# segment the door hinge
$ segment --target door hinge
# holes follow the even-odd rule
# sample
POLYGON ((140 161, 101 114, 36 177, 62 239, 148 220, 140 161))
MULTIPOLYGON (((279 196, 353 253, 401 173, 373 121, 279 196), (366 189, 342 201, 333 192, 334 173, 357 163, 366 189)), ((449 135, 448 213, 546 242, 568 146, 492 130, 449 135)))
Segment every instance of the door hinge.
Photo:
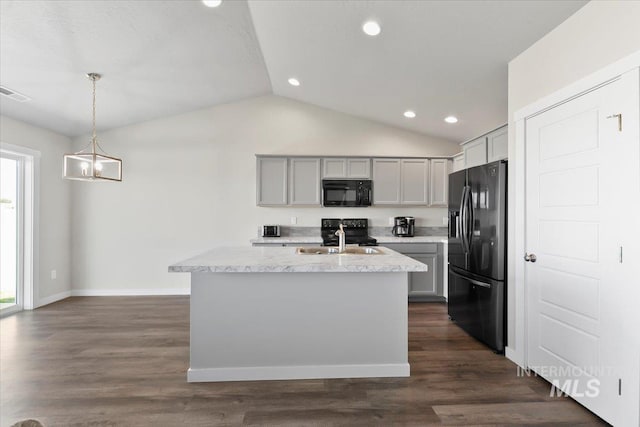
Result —
POLYGON ((623 263, 623 248, 621 245, 619 248, 619 263, 623 263))
POLYGON ((619 379, 618 386, 618 393, 620 397, 622 393, 622 381, 623 380, 619 379))
POLYGON ((617 118, 618 120, 618 128, 619 132, 622 132, 622 114, 620 113, 618 114, 610 115, 605 118, 617 118))

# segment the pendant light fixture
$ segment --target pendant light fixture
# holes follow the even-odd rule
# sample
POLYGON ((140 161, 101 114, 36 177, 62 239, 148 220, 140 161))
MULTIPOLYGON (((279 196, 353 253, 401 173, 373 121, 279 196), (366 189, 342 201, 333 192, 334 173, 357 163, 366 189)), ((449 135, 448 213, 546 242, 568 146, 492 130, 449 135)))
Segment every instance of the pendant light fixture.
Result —
POLYGON ((102 76, 96 73, 90 73, 86 76, 92 81, 93 89, 93 120, 92 124, 93 129, 92 136, 90 143, 81 151, 63 156, 63 178, 67 179, 87 181, 96 181, 100 180, 109 181, 122 181, 122 160, 118 158, 107 155, 97 141, 96 130, 96 83, 102 76))

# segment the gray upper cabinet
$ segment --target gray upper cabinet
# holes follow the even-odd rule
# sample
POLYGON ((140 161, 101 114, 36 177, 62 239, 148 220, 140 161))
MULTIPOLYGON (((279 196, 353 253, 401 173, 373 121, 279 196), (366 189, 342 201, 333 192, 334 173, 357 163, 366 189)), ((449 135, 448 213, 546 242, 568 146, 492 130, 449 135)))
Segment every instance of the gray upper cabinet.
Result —
MULTIPOLYGON (((462 145, 464 162, 464 168, 472 167, 508 158, 508 126, 506 125, 483 136, 470 141, 462 145)), ((454 171, 459 169, 459 161, 456 156, 454 159, 454 171)))
POLYGON ((346 159, 342 158, 324 158, 323 161, 323 178, 342 178, 346 177, 347 171, 347 163, 346 159))
MULTIPOLYGON (((401 162, 401 204, 408 205, 428 205, 429 159, 403 159, 401 162)), ((375 188, 374 190, 374 198, 375 196, 375 188)))
POLYGON ((320 197, 320 159, 308 158, 292 158, 289 160, 290 166, 290 173, 289 192, 291 205, 320 205, 321 202, 320 197))
POLYGON ((257 205, 262 206, 266 206, 287 205, 287 193, 288 163, 287 158, 258 157, 257 162, 257 205))
POLYGON ((371 176, 371 160, 367 158, 325 158, 323 161, 323 178, 356 178, 369 179, 371 176))
POLYGON ((371 176, 371 160, 364 158, 348 158, 347 161, 347 178, 358 178, 369 179, 371 176))
POLYGON ((322 178, 337 179, 373 179, 373 205, 447 206, 448 174, 451 168, 452 161, 448 159, 408 158, 316 158, 300 156, 276 157, 257 155, 257 171, 256 198, 258 206, 321 206, 322 178))
POLYGON ((430 162, 430 170, 429 205, 432 206, 448 206, 448 177, 451 169, 452 161, 445 159, 432 159, 430 162))
POLYGON ((464 153, 460 153, 456 155, 455 155, 452 160, 453 161, 451 171, 449 172, 455 172, 460 170, 465 169, 465 162, 464 153))
POLYGON ((487 162, 487 143, 486 136, 482 136, 463 145, 463 149, 465 162, 465 168, 468 168, 488 163, 487 162))
POLYGON ((487 135, 487 161, 491 162, 508 158, 508 128, 509 127, 505 126, 501 128, 494 131, 487 135))
POLYGON ((401 203, 401 159, 373 159, 373 204, 378 205, 396 205, 401 203))
MULTIPOLYGON (((375 205, 411 205, 426 206, 432 204, 430 198, 430 160, 423 158, 415 159, 373 159, 373 199, 375 205)), ((434 206, 446 205, 446 194, 448 182, 448 176, 437 176, 435 185, 436 197, 434 206), (439 197, 444 197, 442 202, 439 197)), ((443 175, 448 168, 448 159, 434 159, 437 163, 436 172, 443 175)))

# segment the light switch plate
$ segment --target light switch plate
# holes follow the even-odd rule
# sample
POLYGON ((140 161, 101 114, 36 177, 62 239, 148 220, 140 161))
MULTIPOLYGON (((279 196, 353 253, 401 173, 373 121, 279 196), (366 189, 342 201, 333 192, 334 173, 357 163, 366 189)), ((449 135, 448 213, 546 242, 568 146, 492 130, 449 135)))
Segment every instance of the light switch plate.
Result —
POLYGON ((389 217, 388 221, 388 225, 393 226, 394 224, 394 217, 389 217))
POLYGON ((57 278, 57 271, 55 270, 51 270, 51 279, 54 280, 57 278))
POLYGON ((292 225, 296 225, 297 223, 297 217, 293 216, 292 216, 290 220, 290 221, 292 225))

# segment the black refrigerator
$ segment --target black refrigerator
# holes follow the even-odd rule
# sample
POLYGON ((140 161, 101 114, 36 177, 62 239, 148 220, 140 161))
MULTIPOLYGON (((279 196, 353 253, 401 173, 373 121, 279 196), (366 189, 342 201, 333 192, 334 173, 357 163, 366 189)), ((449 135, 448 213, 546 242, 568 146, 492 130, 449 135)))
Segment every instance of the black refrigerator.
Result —
POLYGON ((455 323, 472 336, 483 342, 497 352, 503 353, 506 343, 506 252, 507 161, 499 161, 455 172, 449 175, 449 226, 448 249, 448 315, 455 323))

